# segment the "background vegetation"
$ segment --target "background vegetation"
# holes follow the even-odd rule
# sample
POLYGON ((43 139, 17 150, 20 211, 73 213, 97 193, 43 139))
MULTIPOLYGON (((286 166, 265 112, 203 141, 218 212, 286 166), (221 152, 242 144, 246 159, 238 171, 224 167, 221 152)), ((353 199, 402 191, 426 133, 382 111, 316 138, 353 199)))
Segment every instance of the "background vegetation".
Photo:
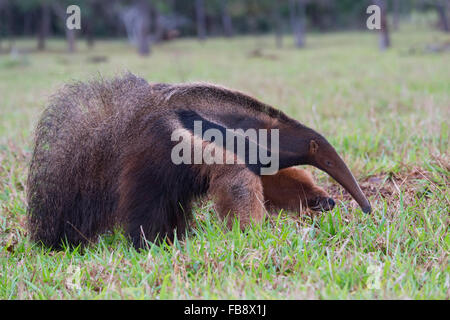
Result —
MULTIPOLYGON (((286 27, 281 48, 272 35, 277 30, 271 26, 267 32, 235 32, 233 37, 212 37, 212 27, 207 28, 208 40, 202 41, 188 36, 197 35, 195 29, 184 31, 173 41, 153 41, 150 56, 139 56, 126 38, 105 39, 98 30, 94 47, 79 41, 75 53, 67 53, 67 41, 56 37, 46 39, 45 50, 37 50, 36 40, 16 32, 3 42, 3 52, 0 56, 0 299, 113 299, 168 299, 233 298, 262 299, 358 299, 362 298, 427 299, 450 299, 449 244, 449 176, 450 62, 448 48, 450 36, 437 27, 438 11, 405 13, 397 29, 390 29, 391 49, 378 50, 378 33, 357 29, 335 32, 321 32, 312 22, 312 13, 306 9, 306 44, 299 51, 297 39, 286 27), (29 241, 25 223, 26 210, 25 183, 31 151, 33 129, 50 95, 67 82, 119 75, 129 70, 153 82, 209 81, 244 91, 280 109, 323 134, 335 146, 362 185, 374 208, 372 215, 365 215, 343 189, 322 172, 311 169, 318 180, 339 203, 332 212, 322 214, 281 212, 245 232, 225 229, 207 200, 197 203, 191 230, 185 239, 166 246, 153 246, 136 253, 118 229, 101 237, 87 250, 50 251, 29 241)), ((56 19, 51 27, 54 37, 62 32, 58 28, 56 19)), ((233 15, 233 30, 240 30, 238 17, 233 15)))

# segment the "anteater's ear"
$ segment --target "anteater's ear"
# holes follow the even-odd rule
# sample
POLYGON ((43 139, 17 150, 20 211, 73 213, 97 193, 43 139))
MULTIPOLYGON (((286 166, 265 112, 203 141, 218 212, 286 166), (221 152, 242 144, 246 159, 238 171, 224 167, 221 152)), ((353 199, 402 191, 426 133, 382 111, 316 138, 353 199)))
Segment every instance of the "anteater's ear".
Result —
POLYGON ((315 154, 317 151, 319 147, 319 146, 315 140, 311 140, 310 142, 309 153, 311 154, 315 154))

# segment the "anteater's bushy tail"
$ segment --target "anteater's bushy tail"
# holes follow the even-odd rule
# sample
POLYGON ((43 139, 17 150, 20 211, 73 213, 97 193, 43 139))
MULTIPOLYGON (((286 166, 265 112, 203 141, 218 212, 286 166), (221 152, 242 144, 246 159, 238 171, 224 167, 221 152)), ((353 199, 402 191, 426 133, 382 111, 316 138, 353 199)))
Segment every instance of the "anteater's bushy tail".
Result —
POLYGON ((144 91, 143 86, 148 86, 147 82, 128 73, 126 76, 109 81, 96 81, 89 83, 79 83, 65 87, 52 98, 50 105, 44 112, 36 128, 34 147, 27 184, 28 216, 28 226, 32 239, 51 247, 59 248, 65 239, 71 245, 85 243, 117 221, 114 214, 118 199, 115 179, 107 178, 118 176, 120 146, 120 137, 127 129, 123 120, 128 116, 120 112, 134 113, 139 90, 144 91))

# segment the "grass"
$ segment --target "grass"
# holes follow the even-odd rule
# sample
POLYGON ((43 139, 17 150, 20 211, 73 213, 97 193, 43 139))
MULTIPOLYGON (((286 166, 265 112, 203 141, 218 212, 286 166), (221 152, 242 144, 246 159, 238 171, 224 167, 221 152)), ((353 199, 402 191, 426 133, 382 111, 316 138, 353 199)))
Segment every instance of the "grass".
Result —
MULTIPOLYGON (((418 32, 393 33, 394 48, 382 53, 376 49, 377 40, 373 34, 356 32, 309 35, 307 49, 295 50, 289 38, 281 50, 274 49, 274 39, 267 37, 241 37, 230 40, 212 38, 203 44, 193 40, 179 40, 154 47, 151 57, 141 58, 123 41, 100 41, 91 52, 80 43, 79 53, 73 55, 65 54, 63 41, 52 40, 46 53, 31 52, 18 57, 0 56, 0 299, 197 299, 201 298, 220 299, 307 299, 450 299, 449 244, 449 171, 450 65, 449 53, 428 53, 410 49, 450 40, 445 34, 427 30, 418 32), (324 135, 338 150, 361 183, 374 208, 373 215, 365 215, 341 188, 323 173, 313 170, 317 179, 339 203, 331 213, 313 215, 282 212, 245 232, 236 229, 227 230, 217 217, 210 202, 199 203, 195 210, 195 219, 186 239, 158 247, 150 245, 147 250, 136 252, 118 230, 102 236, 95 244, 85 250, 67 250, 56 252, 37 246, 28 239, 25 223, 26 207, 24 187, 32 141, 32 130, 50 95, 65 82, 118 75, 128 70, 155 82, 208 81, 239 89, 281 109, 324 135), (93 64, 92 57, 106 56, 107 62, 93 64), (263 48, 260 55, 251 55, 254 48, 263 48)), ((19 40, 18 47, 24 49, 34 47, 32 40, 19 40)))

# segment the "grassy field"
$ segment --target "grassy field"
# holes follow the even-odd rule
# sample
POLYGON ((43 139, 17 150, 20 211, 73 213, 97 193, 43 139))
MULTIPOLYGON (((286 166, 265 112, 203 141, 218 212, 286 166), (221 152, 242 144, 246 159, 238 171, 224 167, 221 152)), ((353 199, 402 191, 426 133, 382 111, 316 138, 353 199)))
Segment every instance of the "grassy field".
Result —
MULTIPOLYGON (((31 52, 14 57, 0 54, 0 299, 197 299, 201 298, 294 299, 378 299, 450 299, 449 249, 450 237, 448 232, 450 176, 449 133, 450 105, 450 53, 429 53, 423 49, 428 44, 449 41, 448 35, 432 31, 393 33, 394 48, 385 52, 378 52, 376 35, 369 33, 345 33, 309 35, 307 49, 295 50, 289 38, 281 50, 275 49, 273 37, 243 37, 230 40, 211 39, 202 44, 194 40, 179 40, 154 47, 151 57, 141 58, 123 41, 98 42, 94 50, 87 50, 80 41, 78 54, 66 55, 63 41, 52 41, 46 53, 31 52), (96 244, 84 250, 53 252, 37 246, 27 238, 26 221, 25 183, 30 156, 33 128, 50 95, 66 82, 119 75, 128 70, 154 82, 207 81, 242 90, 280 109, 323 134, 337 149, 362 185, 374 208, 373 215, 364 215, 342 188, 318 170, 311 170, 319 181, 339 203, 331 213, 315 215, 283 212, 244 233, 235 228, 229 232, 219 220, 209 202, 199 203, 187 238, 170 246, 153 246, 142 252, 136 252, 118 231, 102 236, 96 244), (94 63, 95 57, 104 57, 106 62, 94 63)), ((18 41, 19 49, 34 48, 34 41, 18 41)))

